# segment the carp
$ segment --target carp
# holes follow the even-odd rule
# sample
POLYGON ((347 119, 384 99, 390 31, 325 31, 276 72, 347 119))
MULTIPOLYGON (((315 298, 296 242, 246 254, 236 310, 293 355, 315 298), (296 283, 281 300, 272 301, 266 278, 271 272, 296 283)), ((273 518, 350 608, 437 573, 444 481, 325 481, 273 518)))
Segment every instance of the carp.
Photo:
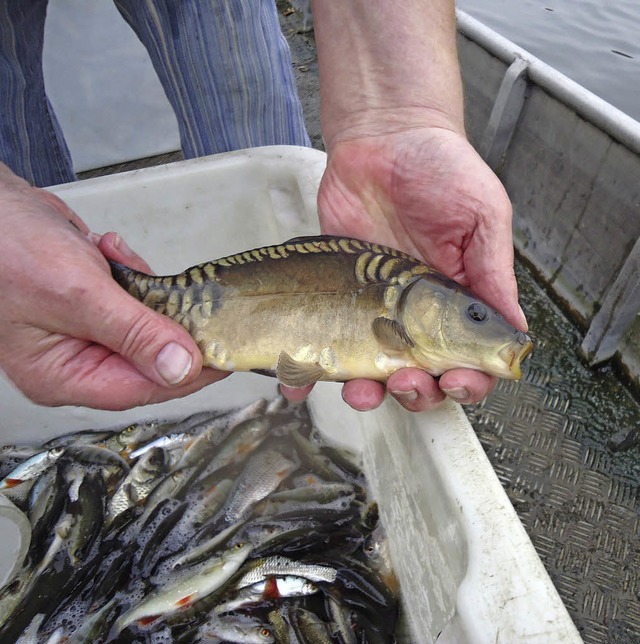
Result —
POLYGON ((521 361, 534 347, 529 336, 506 322, 502 316, 464 287, 411 256, 394 249, 361 240, 329 236, 309 236, 255 249, 201 264, 174 276, 153 276, 111 262, 112 273, 117 282, 143 304, 179 322, 191 334, 202 353, 204 365, 226 371, 251 371, 276 376, 285 386, 302 387, 320 380, 342 382, 359 377, 385 382, 391 373, 403 367, 415 367, 437 376, 450 369, 460 367, 475 369, 507 380, 521 378, 521 361))

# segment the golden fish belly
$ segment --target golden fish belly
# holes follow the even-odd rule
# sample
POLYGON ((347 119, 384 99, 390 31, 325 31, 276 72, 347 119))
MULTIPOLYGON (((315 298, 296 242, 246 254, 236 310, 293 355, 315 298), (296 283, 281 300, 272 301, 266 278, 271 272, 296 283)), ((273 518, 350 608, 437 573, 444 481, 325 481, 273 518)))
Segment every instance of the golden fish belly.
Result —
POLYGON ((298 362, 320 365, 326 374, 320 379, 341 381, 360 377, 384 381, 395 370, 404 366, 418 366, 409 354, 390 355, 381 348, 372 331, 372 321, 384 312, 382 298, 371 292, 364 295, 331 293, 307 294, 256 295, 224 298, 221 306, 207 318, 196 315, 188 316, 189 330, 203 353, 204 365, 228 371, 262 371, 275 372, 282 351, 298 362))

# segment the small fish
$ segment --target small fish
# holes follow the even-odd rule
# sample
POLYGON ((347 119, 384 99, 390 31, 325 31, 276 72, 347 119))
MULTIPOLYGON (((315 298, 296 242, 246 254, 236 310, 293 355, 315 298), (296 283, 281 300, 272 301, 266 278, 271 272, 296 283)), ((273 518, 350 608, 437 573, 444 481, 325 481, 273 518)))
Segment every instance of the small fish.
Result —
POLYGON ((84 617, 79 628, 74 631, 72 641, 76 644, 92 644, 106 632, 105 626, 113 619, 117 606, 117 600, 113 598, 101 607, 84 617))
POLYGON ((173 432, 159 437, 146 444, 141 446, 134 450, 129 455, 129 459, 134 460, 138 458, 154 448, 161 448, 167 451, 171 454, 171 462, 176 463, 180 458, 187 446, 192 443, 196 434, 192 429, 188 431, 173 432))
POLYGON ((305 563, 281 556, 273 556, 271 557, 252 560, 244 573, 235 584, 236 588, 240 588, 253 585, 270 577, 284 577, 291 576, 300 577, 315 582, 333 583, 336 579, 337 573, 336 569, 329 566, 305 563))
POLYGON ((63 483, 63 477, 59 467, 55 466, 50 468, 43 473, 34 484, 29 493, 29 506, 28 515, 32 530, 32 547, 35 551, 41 547, 41 539, 46 534, 64 506, 66 494, 66 489, 63 483))
POLYGON ((66 447, 70 445, 89 444, 97 444, 103 442, 115 434, 114 430, 106 430, 102 431, 94 430, 82 430, 77 432, 73 432, 57 436, 43 443, 43 447, 49 448, 58 447, 66 447))
POLYGON ((220 617, 216 615, 210 616, 208 620, 199 627, 193 642, 210 642, 216 638, 220 641, 237 644, 271 644, 276 641, 268 625, 244 615, 239 614, 220 617))
POLYGON ((185 609, 201 598, 213 592, 234 575, 249 555, 252 548, 250 544, 240 544, 226 552, 218 559, 208 564, 204 569, 197 573, 184 574, 174 583, 169 582, 165 587, 161 588, 147 596, 139 603, 120 616, 115 625, 118 634, 129 625, 135 622, 145 625, 154 622, 158 617, 176 612, 185 609))
POLYGON ((268 515, 279 514, 284 512, 300 510, 310 510, 315 507, 321 507, 338 509, 347 508, 350 503, 355 500, 356 492, 352 485, 345 483, 329 483, 318 486, 307 486, 273 493, 266 498, 256 510, 259 514, 268 515))
POLYGON ((266 600, 274 600, 293 597, 302 597, 314 594, 320 590, 317 584, 301 577, 291 576, 284 577, 270 577, 251 585, 237 590, 231 598, 215 606, 214 613, 220 615, 243 608, 249 605, 266 600))
POLYGON ((240 521, 218 532, 212 537, 199 545, 188 549, 186 554, 180 556, 173 562, 172 567, 176 569, 197 563, 209 557, 213 554, 235 534, 244 525, 245 521, 240 521))
POLYGON ((291 612, 294 631, 302 644, 332 644, 333 640, 329 633, 328 624, 323 621, 314 613, 297 606, 291 612))
POLYGON ((225 440, 219 446, 215 453, 200 473, 200 479, 228 465, 241 462, 259 446, 266 437, 273 422, 266 415, 247 419, 239 423, 225 440))
POLYGON ((339 634, 339 641, 345 644, 358 644, 357 637, 351 623, 351 613, 350 609, 335 598, 327 593, 325 600, 327 611, 331 618, 332 629, 334 633, 339 634))
POLYGON ((140 445, 149 441, 156 437, 161 433, 165 433, 172 423, 164 422, 154 420, 132 424, 115 433, 101 443, 105 447, 115 452, 120 454, 126 458, 140 445))
POLYGON ((39 452, 26 460, 8 474, 0 483, 0 490, 9 489, 28 481, 35 479, 57 461, 61 457, 65 450, 63 447, 56 447, 47 450, 39 452))
POLYGON ((284 384, 299 388, 321 380, 344 381, 362 377, 385 382, 390 374, 403 367, 418 367, 435 376, 455 367, 476 369, 502 378, 520 379, 522 360, 534 347, 529 335, 512 327, 496 312, 467 289, 403 252, 363 241, 329 236, 295 238, 280 245, 264 247, 195 266, 176 276, 151 276, 112 262, 112 274, 119 284, 145 305, 176 320, 190 332, 202 352, 205 365, 227 371, 253 371, 276 376, 284 384))
POLYGON ((14 445, 5 445, 0 448, 0 479, 5 477, 22 463, 42 451, 42 449, 30 446, 14 445))
POLYGON ((257 417, 262 416, 267 406, 267 400, 260 399, 244 408, 219 416, 202 421, 193 429, 199 434, 187 448, 175 467, 183 467, 193 465, 203 460, 208 459, 213 452, 220 454, 219 446, 226 437, 231 434, 235 436, 239 433, 239 425, 248 424, 252 425, 251 421, 257 417))
POLYGON ((233 486, 233 480, 224 478, 226 479, 216 479, 215 483, 207 485, 203 487, 200 485, 196 500, 192 502, 192 507, 190 513, 193 526, 197 528, 201 526, 221 509, 227 500, 233 486))
POLYGON ((87 444, 79 444, 65 447, 64 456, 65 460, 71 459, 77 463, 87 465, 96 465, 101 467, 105 473, 105 480, 113 477, 117 479, 126 474, 130 471, 129 464, 120 454, 102 446, 87 444))
POLYGON ((161 448, 156 447, 148 451, 137 461, 111 498, 108 507, 107 517, 110 521, 129 507, 143 502, 151 491, 158 483, 167 470, 168 466, 166 452, 161 448))
POLYGON ((291 474, 297 468, 298 464, 276 450, 270 449, 256 454, 249 459, 243 471, 235 482, 225 511, 225 516, 228 522, 233 523, 248 516, 253 506, 277 488, 279 484, 291 474))
POLYGON ((147 496, 144 507, 144 517, 148 516, 157 505, 163 500, 167 498, 174 498, 180 500, 185 487, 192 479, 195 473, 195 467, 189 467, 187 468, 175 469, 162 478, 147 496))

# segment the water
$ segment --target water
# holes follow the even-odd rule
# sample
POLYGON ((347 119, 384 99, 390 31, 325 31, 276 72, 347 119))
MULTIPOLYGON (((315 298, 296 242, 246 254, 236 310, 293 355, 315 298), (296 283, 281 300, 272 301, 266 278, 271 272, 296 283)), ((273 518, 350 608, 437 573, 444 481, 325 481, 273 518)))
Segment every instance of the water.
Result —
POLYGON ((636 0, 613 0, 607 3, 596 0, 458 0, 457 7, 474 17, 634 118, 640 121, 640 96, 638 89, 640 78, 640 3, 636 0))

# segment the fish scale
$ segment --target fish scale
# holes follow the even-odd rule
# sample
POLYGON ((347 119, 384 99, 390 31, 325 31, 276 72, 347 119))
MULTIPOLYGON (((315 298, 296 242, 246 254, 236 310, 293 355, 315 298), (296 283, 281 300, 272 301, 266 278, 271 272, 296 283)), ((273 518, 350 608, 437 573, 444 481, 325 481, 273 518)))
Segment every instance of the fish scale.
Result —
POLYGON ((287 386, 302 387, 320 380, 342 381, 365 377, 383 382, 397 369, 416 366, 435 376, 456 367, 477 369, 496 376, 518 380, 521 361, 532 349, 531 338, 511 325, 468 290, 418 260, 398 250, 360 240, 326 236, 298 238, 285 243, 247 251, 192 267, 178 275, 155 277, 112 263, 113 276, 129 293, 149 307, 176 320, 191 334, 203 355, 203 365, 227 371, 252 371, 276 377, 287 386))

